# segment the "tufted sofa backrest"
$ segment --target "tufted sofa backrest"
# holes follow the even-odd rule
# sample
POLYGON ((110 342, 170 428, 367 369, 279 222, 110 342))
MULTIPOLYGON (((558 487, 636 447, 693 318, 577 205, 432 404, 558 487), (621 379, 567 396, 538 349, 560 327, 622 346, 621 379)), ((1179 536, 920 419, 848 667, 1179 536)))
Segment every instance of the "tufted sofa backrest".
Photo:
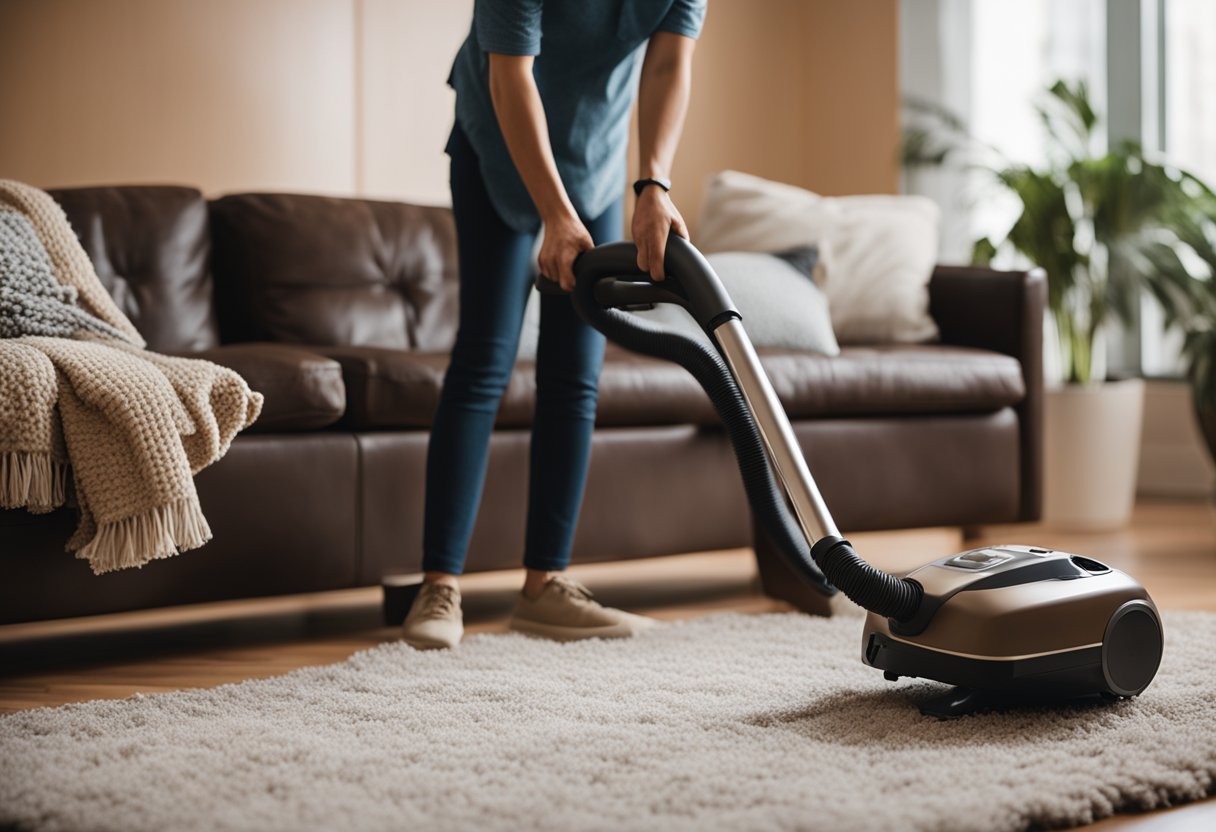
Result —
POLYGON ((208 271, 209 241, 206 201, 195 188, 172 186, 121 186, 54 189, 48 192, 62 206, 102 282, 154 351, 183 351, 208 349, 218 343, 211 277, 208 271))
POLYGON ((261 340, 314 345, 360 345, 436 351, 451 349, 456 332, 457 296, 455 229, 449 209, 400 203, 295 194, 246 193, 225 196, 210 203, 213 272, 215 277, 216 310, 223 342, 261 340))

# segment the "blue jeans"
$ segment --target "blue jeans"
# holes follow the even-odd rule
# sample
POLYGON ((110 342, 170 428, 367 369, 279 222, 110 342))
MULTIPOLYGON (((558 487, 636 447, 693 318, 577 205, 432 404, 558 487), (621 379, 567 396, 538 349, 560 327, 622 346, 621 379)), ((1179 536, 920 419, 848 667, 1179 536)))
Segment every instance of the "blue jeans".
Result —
MULTIPOLYGON (((489 200, 475 151, 457 125, 450 141, 452 203, 457 232, 460 276, 459 327, 429 441, 426 486, 423 570, 461 574, 481 497, 496 413, 514 366, 526 304, 534 280, 533 251, 537 233, 517 233, 502 221, 489 200)), ((530 445, 530 475, 524 563, 530 569, 557 571, 568 564, 588 467, 604 346, 604 337, 581 320, 567 296, 542 295, 536 370, 536 404, 530 445)), ((622 238, 622 205, 619 200, 599 217, 584 222, 597 245, 622 238)))

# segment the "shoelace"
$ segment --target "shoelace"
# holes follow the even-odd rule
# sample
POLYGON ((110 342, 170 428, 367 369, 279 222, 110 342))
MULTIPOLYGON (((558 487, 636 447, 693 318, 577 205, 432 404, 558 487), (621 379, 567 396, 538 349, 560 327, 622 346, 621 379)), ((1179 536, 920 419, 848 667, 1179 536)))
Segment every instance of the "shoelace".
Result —
POLYGON ((589 601, 593 601, 593 595, 590 590, 578 582, 570 578, 563 576, 559 576, 551 579, 549 582, 565 594, 580 600, 589 601))
POLYGON ((426 617, 444 617, 455 607, 456 593, 452 588, 444 585, 437 585, 433 587, 425 587, 420 591, 422 603, 419 615, 426 617))

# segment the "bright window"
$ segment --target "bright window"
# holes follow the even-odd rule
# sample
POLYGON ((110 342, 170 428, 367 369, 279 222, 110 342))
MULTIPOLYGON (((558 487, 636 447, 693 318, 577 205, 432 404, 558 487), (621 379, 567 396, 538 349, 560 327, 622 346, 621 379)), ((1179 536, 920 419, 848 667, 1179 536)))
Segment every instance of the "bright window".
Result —
POLYGON ((1164 53, 1164 135, 1166 155, 1175 163, 1199 176, 1216 188, 1216 3, 1211 0, 1165 0, 1164 53))
MULTIPOLYGON (((1105 0, 975 0, 971 6, 971 76, 970 109, 972 133, 980 140, 996 148, 1013 161, 1035 164, 1045 161, 1048 140, 1034 106, 1055 80, 1086 81, 1095 110, 1105 111, 1105 0)), ((977 198, 970 222, 973 237, 1004 234, 1016 216, 1016 202, 1005 194, 1005 198, 977 198)))
MULTIPOLYGON (((1161 56, 1156 67, 1149 67, 1148 78, 1160 73, 1161 100, 1157 110, 1146 112, 1146 136, 1155 134, 1153 120, 1157 120, 1163 133, 1161 144, 1166 158, 1201 178, 1216 189, 1216 3, 1211 0, 1144 0, 1152 11, 1162 2, 1161 56)), ((1140 369, 1146 376, 1176 376, 1182 373, 1180 353, 1181 336, 1176 332, 1165 331, 1163 316, 1157 304, 1146 297, 1141 308, 1140 335, 1140 369)))
MULTIPOLYGON (((1133 13, 1130 31, 1125 6, 1107 23, 1107 0, 902 0, 901 18, 904 35, 901 63, 904 91, 913 98, 936 103, 959 116, 972 135, 1014 161, 1035 165, 1045 162, 1047 140, 1033 104, 1056 79, 1087 82, 1093 106, 1101 119, 1109 118, 1112 101, 1125 116, 1117 128, 1122 136, 1134 137, 1138 131, 1143 145, 1216 186, 1216 0, 1140 0, 1139 23, 1133 13), (1128 37, 1140 43, 1141 84, 1126 84, 1127 73, 1117 73, 1125 82, 1117 89, 1106 89, 1110 70, 1135 56, 1127 47, 1128 37), (1138 109, 1142 118, 1128 120, 1125 115, 1138 109), (1108 36, 1120 44, 1108 50, 1108 36)), ((912 172, 905 180, 905 188, 934 197, 943 208, 942 258, 946 263, 967 259, 972 241, 982 236, 1003 235, 1017 214, 1017 203, 984 176, 950 164, 944 170, 912 172)), ((1161 311, 1146 293, 1138 324, 1127 331, 1115 325, 1107 336, 1112 371, 1174 377, 1181 372, 1177 333, 1164 333, 1161 311)), ((1107 141, 1102 128, 1096 141, 1107 141)))

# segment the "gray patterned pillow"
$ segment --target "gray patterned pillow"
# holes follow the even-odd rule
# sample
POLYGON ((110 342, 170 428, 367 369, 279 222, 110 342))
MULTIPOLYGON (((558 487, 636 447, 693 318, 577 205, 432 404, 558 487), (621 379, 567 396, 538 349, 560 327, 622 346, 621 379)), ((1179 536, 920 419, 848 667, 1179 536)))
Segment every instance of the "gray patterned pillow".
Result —
MULTIPOLYGON (((808 351, 834 356, 840 351, 833 331, 826 297, 812 279, 818 257, 816 247, 807 246, 775 254, 743 252, 710 253, 706 258, 724 284, 742 317, 744 329, 755 346, 808 351)), ((634 314, 700 339, 707 338, 688 314, 678 306, 667 304, 634 314)))

